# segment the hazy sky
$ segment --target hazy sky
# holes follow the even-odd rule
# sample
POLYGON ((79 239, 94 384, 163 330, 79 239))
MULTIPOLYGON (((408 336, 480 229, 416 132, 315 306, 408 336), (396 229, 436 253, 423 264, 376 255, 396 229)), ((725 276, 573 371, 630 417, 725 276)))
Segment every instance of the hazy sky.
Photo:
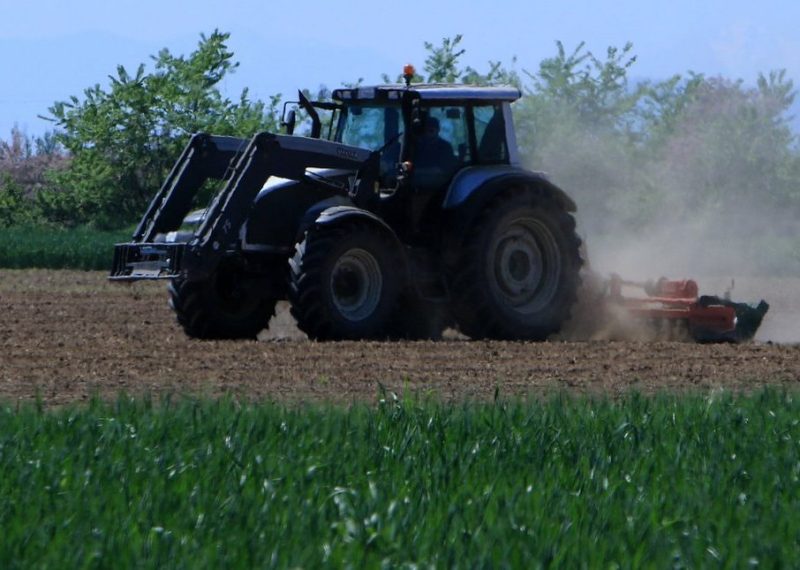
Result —
POLYGON ((690 70, 753 81, 759 71, 786 68, 791 78, 800 82, 800 0, 692 0, 644 1, 640 0, 535 2, 497 0, 490 2, 407 0, 400 2, 352 0, 341 2, 302 1, 113 0, 0 0, 0 78, 0 137, 6 138, 15 123, 31 134, 41 134, 50 125, 37 118, 55 101, 81 94, 84 87, 97 83, 105 86, 119 63, 134 68, 164 46, 175 54, 189 54, 202 33, 218 29, 232 33, 229 45, 242 65, 223 87, 232 98, 246 85, 254 97, 263 98, 275 93, 293 94, 297 87, 337 86, 344 81, 378 82, 382 73, 397 74, 407 60, 422 68, 425 55, 423 41, 438 43, 443 37, 464 34, 465 62, 483 70, 490 59, 508 62, 516 55, 518 68, 535 70, 540 60, 555 53, 555 40, 561 40, 569 50, 582 41, 596 54, 603 54, 607 46, 633 42, 638 61, 631 73, 632 77, 659 79, 690 70))

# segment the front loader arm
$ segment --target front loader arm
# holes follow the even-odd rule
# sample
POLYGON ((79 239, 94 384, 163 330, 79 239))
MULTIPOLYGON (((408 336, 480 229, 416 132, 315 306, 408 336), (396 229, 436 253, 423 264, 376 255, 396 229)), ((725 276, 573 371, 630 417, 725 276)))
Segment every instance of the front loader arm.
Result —
MULTIPOLYGON (((235 167, 231 179, 215 198, 204 221, 190 245, 206 252, 230 249, 238 238, 240 228, 246 220, 253 202, 264 183, 270 176, 274 176, 293 180, 308 180, 313 182, 313 178, 306 178, 307 168, 335 168, 359 170, 367 164, 372 156, 371 151, 318 139, 261 133, 252 138, 235 167)), ((368 175, 359 181, 361 185, 371 187, 375 180, 368 175)))
POLYGON ((213 272, 224 254, 235 250, 240 230, 247 218, 256 197, 270 176, 315 182, 307 173, 308 168, 336 168, 357 171, 358 178, 355 196, 369 196, 377 179, 378 155, 368 150, 323 140, 264 133, 260 133, 247 142, 243 139, 198 134, 192 138, 138 226, 131 243, 117 245, 110 280, 163 279, 182 275, 188 278, 201 278, 213 272), (208 178, 227 181, 211 203, 199 228, 188 243, 162 243, 154 241, 158 235, 178 229, 191 207, 192 200, 208 178))
POLYGON ((203 133, 199 133, 192 136, 161 188, 153 199, 133 235, 133 242, 152 242, 158 234, 178 229, 189 210, 193 199, 207 179, 223 180, 227 179, 231 172, 230 167, 241 154, 247 144, 247 140, 233 137, 214 136, 203 133))

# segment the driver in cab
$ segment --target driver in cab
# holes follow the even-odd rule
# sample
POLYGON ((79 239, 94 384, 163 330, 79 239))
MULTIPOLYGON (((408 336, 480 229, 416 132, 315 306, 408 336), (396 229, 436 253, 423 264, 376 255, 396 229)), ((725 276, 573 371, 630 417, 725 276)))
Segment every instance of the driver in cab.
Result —
POLYGON ((414 164, 417 182, 427 186, 438 181, 445 182, 444 178, 449 178, 457 166, 458 161, 454 153, 452 144, 440 136, 440 123, 437 118, 429 116, 425 118, 423 133, 417 138, 416 144, 414 164))

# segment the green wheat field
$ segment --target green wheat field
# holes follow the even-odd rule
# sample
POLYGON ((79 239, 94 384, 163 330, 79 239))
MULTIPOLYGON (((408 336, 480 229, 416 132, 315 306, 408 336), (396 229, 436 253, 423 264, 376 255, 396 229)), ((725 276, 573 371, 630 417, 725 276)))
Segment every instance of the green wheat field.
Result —
POLYGON ((0 227, 0 267, 17 269, 26 268, 34 268, 98 270, 110 270, 113 258, 114 244, 131 240, 132 229, 117 231, 102 231, 84 227, 68 229, 32 226, 34 227, 0 227))
POLYGON ((446 404, 381 395, 379 404, 346 407, 181 399, 153 402, 142 398, 48 410, 34 404, 0 409, 0 568, 158 568, 385 567, 416 568, 657 567, 800 567, 800 403, 792 393, 771 390, 748 395, 715 394, 645 397, 632 394, 613 401, 562 396, 543 401, 446 404))

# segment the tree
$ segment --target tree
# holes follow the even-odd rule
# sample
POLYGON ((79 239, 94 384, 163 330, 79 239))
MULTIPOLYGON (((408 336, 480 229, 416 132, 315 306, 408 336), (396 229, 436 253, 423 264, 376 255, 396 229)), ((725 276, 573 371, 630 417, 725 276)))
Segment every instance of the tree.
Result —
POLYGON ((154 71, 147 72, 144 63, 132 74, 122 66, 118 67, 107 89, 97 85, 85 90, 82 100, 75 96, 50 106, 51 118, 59 128, 57 140, 72 156, 71 167, 55 176, 53 187, 39 196, 43 210, 51 220, 66 223, 91 223, 100 227, 118 227, 135 221, 141 214, 169 171, 191 133, 203 131, 218 134, 248 137, 259 131, 274 129, 277 125, 277 112, 280 96, 272 97, 268 103, 251 101, 245 89, 235 103, 222 96, 218 84, 238 66, 226 44, 229 35, 215 30, 210 36, 202 35, 196 50, 187 57, 172 55, 166 48, 153 57, 154 71))
POLYGON ((53 133, 47 133, 42 137, 30 137, 16 126, 11 129, 11 137, 7 140, 0 140, 0 226, 36 223, 40 218, 40 212, 37 206, 36 199, 38 192, 49 184, 50 174, 67 166, 68 160, 59 145, 55 142, 53 133))
POLYGON ((631 53, 633 46, 629 42, 621 49, 612 46, 607 48, 605 60, 601 60, 585 49, 585 45, 582 41, 569 55, 562 43, 557 41, 557 56, 542 60, 536 73, 524 72, 531 80, 531 85, 527 90, 528 94, 568 108, 578 114, 582 123, 614 127, 621 126, 628 115, 635 107, 641 94, 636 90, 629 90, 627 71, 636 62, 636 56, 631 53))
POLYGON ((33 221, 36 217, 36 213, 29 200, 26 200, 23 189, 8 173, 0 173, 0 227, 7 227, 17 225, 24 225, 33 221))
MULTIPOLYGON (((500 62, 490 61, 488 71, 482 74, 470 66, 460 67, 460 57, 466 53, 466 49, 460 47, 463 37, 459 34, 452 38, 444 37, 438 47, 429 41, 423 44, 428 53, 423 68, 425 75, 417 74, 412 78, 412 82, 445 83, 484 85, 513 85, 521 88, 521 80, 515 71, 506 67, 500 62)), ((382 78, 387 84, 392 82, 388 74, 383 74, 382 78)), ((394 82, 401 84, 404 80, 403 75, 399 75, 394 82)), ((516 64, 516 57, 511 62, 516 64)))
MULTIPOLYGON (((793 211, 800 215, 800 201, 797 189, 800 160, 794 147, 795 137, 788 123, 788 111, 794 99, 793 85, 781 70, 765 75, 759 75, 756 88, 746 88, 741 80, 733 81, 718 77, 704 78, 692 88, 691 96, 681 103, 679 111, 664 116, 651 129, 660 133, 651 154, 662 169, 671 173, 668 189, 671 201, 693 209, 707 207, 733 220, 733 216, 749 219, 766 210, 777 212, 793 211)), ((742 221, 735 223, 742 229, 742 221)))

